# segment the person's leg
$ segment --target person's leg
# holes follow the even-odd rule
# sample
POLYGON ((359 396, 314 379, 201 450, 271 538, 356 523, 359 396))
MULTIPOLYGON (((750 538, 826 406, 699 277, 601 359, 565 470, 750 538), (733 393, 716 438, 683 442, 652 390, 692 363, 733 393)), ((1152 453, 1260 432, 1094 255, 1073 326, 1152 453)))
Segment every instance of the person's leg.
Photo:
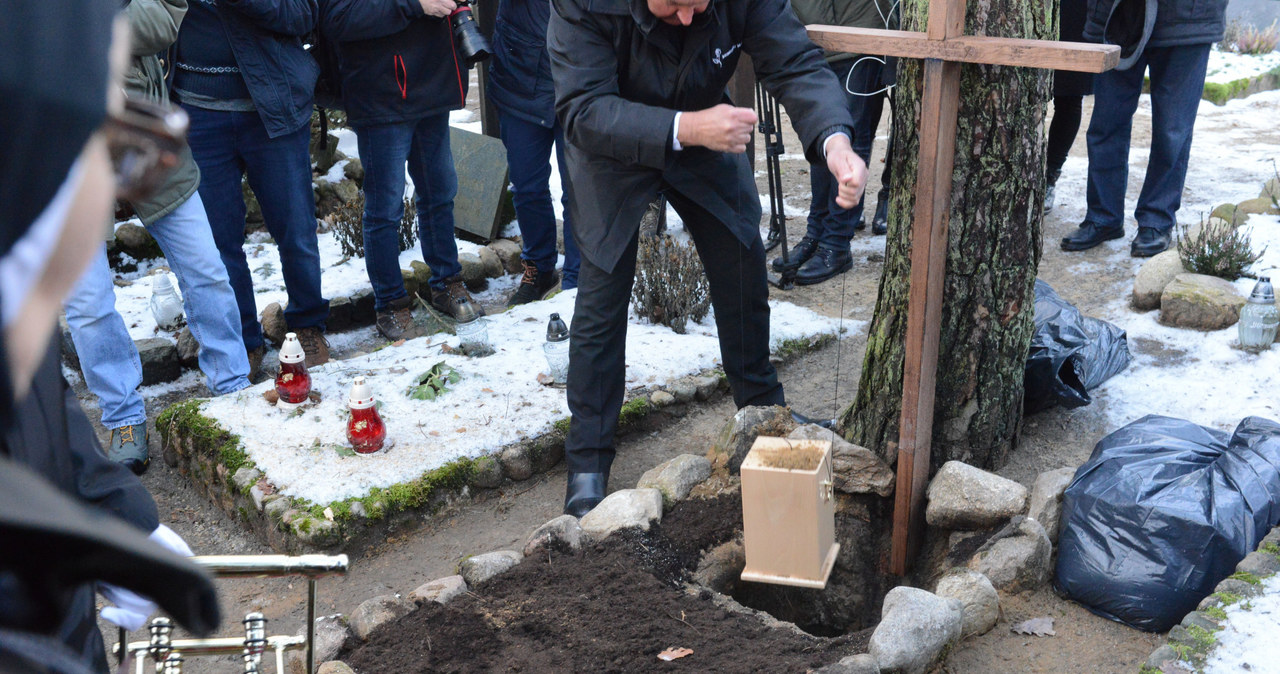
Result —
POLYGON ((762 242, 754 236, 749 247, 743 245, 726 226, 692 200, 675 190, 668 190, 670 201, 683 220, 694 242, 707 274, 724 369, 738 407, 753 405, 785 405, 784 393, 775 369, 769 359, 769 322, 768 287, 763 265, 765 256, 762 242))
POLYGON ((549 185, 551 170, 550 158, 555 138, 555 131, 505 111, 499 111, 501 135, 507 154, 513 201, 522 238, 522 255, 525 271, 516 291, 509 300, 511 306, 541 300, 557 283, 556 269, 558 258, 556 242, 556 224, 549 185))
POLYGON ((562 270, 561 286, 563 290, 569 290, 578 287, 578 280, 581 256, 574 237, 570 203, 570 186, 564 151, 565 143, 562 127, 557 120, 554 131, 556 154, 561 180, 562 191, 564 255, 565 259, 562 270))
POLYGON ((142 370, 139 356, 122 318, 115 308, 116 299, 112 275, 103 246, 90 263, 88 268, 64 303, 67 320, 87 387, 98 399, 102 414, 101 425, 110 430, 146 423, 145 403, 136 390, 142 381, 142 370))
POLYGON ((247 352, 263 347, 264 341, 257 310, 252 280, 243 248, 246 211, 241 184, 243 179, 244 163, 238 152, 234 117, 240 113, 213 111, 183 105, 190 118, 188 142, 201 173, 199 194, 205 209, 211 232, 236 299, 242 340, 247 352))
POLYGON ((445 290, 446 281, 460 275, 461 271, 454 232, 454 201, 457 191, 457 179, 449 142, 448 113, 442 113, 419 120, 415 127, 408 162, 409 173, 414 183, 417 199, 419 237, 424 261, 431 267, 430 287, 437 292, 445 290))
POLYGON ((1049 185, 1055 185, 1078 132, 1082 116, 1082 106, 1083 96, 1055 96, 1053 100, 1053 117, 1049 127, 1046 155, 1046 180, 1049 185))
POLYGON ((215 396, 249 387, 249 364, 243 344, 237 303, 213 238, 204 206, 197 192, 169 214, 153 223, 148 229, 155 238, 177 279, 181 291, 189 329, 200 346, 198 361, 209 388, 215 396))
POLYGON ((380 312, 387 311, 391 302, 407 296, 399 263, 399 231, 404 212, 405 168, 409 153, 413 131, 413 123, 397 123, 356 128, 359 155, 365 171, 364 184, 365 202, 363 214, 363 236, 366 269, 375 294, 375 309, 380 312))
POLYGON ((1143 83, 1146 62, 1145 55, 1130 69, 1122 71, 1112 70, 1099 74, 1095 80, 1095 102, 1087 134, 1089 166, 1088 173, 1086 222, 1105 230, 1123 231, 1124 221, 1124 203, 1127 186, 1129 149, 1133 115, 1136 110, 1143 83))
POLYGON ((244 113, 239 131, 242 155, 245 159, 249 184, 258 198, 266 227, 277 244, 288 298, 284 314, 288 325, 294 332, 312 328, 322 333, 330 305, 322 295, 316 219, 309 149, 310 127, 307 122, 293 132, 271 139, 257 113, 244 113))
POLYGON ((1152 130, 1151 149, 1142 189, 1134 213, 1140 228, 1151 228, 1163 233, 1171 232, 1175 224, 1187 172, 1194 126, 1203 87, 1210 44, 1148 49, 1146 58, 1150 68, 1152 111, 1152 130))
MULTIPOLYGON (((882 79, 883 63, 875 58, 867 58, 858 62, 847 75, 845 82, 850 111, 854 122, 853 131, 855 136, 851 139, 852 149, 870 167, 875 134, 883 109, 884 97, 882 79)), ((849 212, 851 225, 860 230, 863 224, 865 192, 862 198, 849 212)))
MULTIPOLYGON (((888 101, 890 127, 881 179, 881 186, 877 195, 877 204, 876 213, 872 222, 872 233, 876 235, 887 234, 888 210, 894 151, 893 110, 894 100, 892 90, 880 96, 888 101)), ((882 84, 884 79, 884 71, 882 67, 882 84)), ((879 119, 875 123, 878 128, 879 119)))

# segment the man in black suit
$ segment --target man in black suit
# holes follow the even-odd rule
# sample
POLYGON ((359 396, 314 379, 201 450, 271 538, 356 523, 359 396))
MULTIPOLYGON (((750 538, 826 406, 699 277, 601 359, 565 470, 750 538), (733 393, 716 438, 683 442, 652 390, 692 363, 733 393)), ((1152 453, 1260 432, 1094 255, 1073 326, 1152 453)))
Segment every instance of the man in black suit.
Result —
POLYGON ((639 222, 648 204, 662 191, 683 219, 707 271, 724 366, 737 405, 785 405, 783 391, 768 357, 769 327, 764 250, 758 233, 761 209, 752 171, 744 154, 757 118, 752 109, 735 107, 725 91, 742 52, 750 54, 761 83, 785 105, 810 162, 826 165, 838 182, 838 202, 847 209, 858 201, 865 183, 866 166, 850 148, 851 120, 836 79, 784 0, 555 0, 548 35, 558 117, 565 129, 574 232, 582 257, 571 339, 567 398, 573 418, 565 449, 569 472, 565 512, 580 517, 603 499, 614 452, 613 439, 624 393, 626 317, 635 268, 639 222))

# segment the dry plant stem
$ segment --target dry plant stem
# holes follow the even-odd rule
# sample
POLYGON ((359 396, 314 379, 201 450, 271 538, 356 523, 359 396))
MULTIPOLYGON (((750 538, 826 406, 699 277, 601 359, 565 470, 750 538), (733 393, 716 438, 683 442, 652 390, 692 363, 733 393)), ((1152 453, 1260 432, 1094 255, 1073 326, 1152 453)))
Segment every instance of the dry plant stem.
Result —
POLYGON ((1201 226, 1193 237, 1185 225, 1181 227, 1177 247, 1179 256, 1185 268, 1191 272, 1215 276, 1231 281, 1246 275, 1246 270, 1259 259, 1266 250, 1253 253, 1249 231, 1224 224, 1216 225, 1202 219, 1201 226))

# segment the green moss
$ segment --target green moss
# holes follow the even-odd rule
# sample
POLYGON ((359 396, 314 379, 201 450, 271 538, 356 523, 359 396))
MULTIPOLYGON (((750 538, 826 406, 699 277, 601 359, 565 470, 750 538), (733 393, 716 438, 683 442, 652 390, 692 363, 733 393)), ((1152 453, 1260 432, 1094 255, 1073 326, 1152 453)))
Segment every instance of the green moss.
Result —
POLYGON ((1227 615, 1224 609, 1218 606, 1213 606, 1202 609, 1202 613, 1211 618, 1218 621, 1226 621, 1227 615))
POLYGON ((620 429, 626 429, 637 423, 651 412, 652 406, 647 397, 636 397, 624 404, 619 412, 618 421, 618 425, 620 429))
POLYGON ((1212 596, 1217 597, 1223 606, 1230 606, 1239 602, 1243 599, 1243 596, 1235 593, 1219 591, 1212 594, 1212 596))
POLYGON ((160 432, 164 443, 171 442, 170 434, 173 429, 181 429, 183 436, 194 440, 200 450, 216 454, 219 462, 227 468, 227 475, 231 476, 243 466, 252 465, 246 453, 241 449, 239 436, 229 433, 214 421, 200 414, 201 400, 189 400, 171 405, 157 419, 156 425, 160 432))
MULTIPOLYGON (((373 488, 368 495, 357 500, 364 504, 367 516, 371 519, 378 519, 386 514, 420 507, 427 504, 432 495, 442 491, 456 491, 465 487, 475 471, 474 460, 467 458, 463 458, 422 474, 418 479, 384 488, 373 488)), ((358 499, 351 499, 340 504, 331 504, 335 518, 339 519, 340 507, 343 519, 351 517, 350 504, 358 499)))
POLYGON ((1228 577, 1256 586, 1260 586, 1262 582, 1260 578, 1254 574, 1243 571, 1237 571, 1228 577))
POLYGON ((1240 93, 1247 89, 1250 83, 1250 79, 1244 78, 1225 83, 1206 82, 1204 86, 1202 98, 1210 101, 1218 105, 1222 105, 1233 98, 1240 93))
POLYGON ((1140 667, 1139 674, 1162 674, 1161 670, 1158 669, 1145 664, 1140 667))
POLYGON ((775 351, 775 355, 785 361, 793 358, 819 349, 836 340, 835 334, 821 334, 811 339, 803 338, 784 340, 775 351))
POLYGON ((566 417, 553 423, 554 430, 564 435, 568 435, 571 423, 571 417, 566 417))
POLYGON ((1216 643, 1216 639, 1215 634, 1197 625, 1192 625, 1186 628, 1188 634, 1191 639, 1191 645, 1198 653, 1207 653, 1216 643))
POLYGON ((312 527, 313 520, 310 518, 305 518, 298 522, 296 526, 297 530, 302 533, 309 533, 312 527))
POLYGON ((1280 545, 1273 542, 1270 542, 1263 545, 1260 550, 1276 557, 1280 557, 1280 545))

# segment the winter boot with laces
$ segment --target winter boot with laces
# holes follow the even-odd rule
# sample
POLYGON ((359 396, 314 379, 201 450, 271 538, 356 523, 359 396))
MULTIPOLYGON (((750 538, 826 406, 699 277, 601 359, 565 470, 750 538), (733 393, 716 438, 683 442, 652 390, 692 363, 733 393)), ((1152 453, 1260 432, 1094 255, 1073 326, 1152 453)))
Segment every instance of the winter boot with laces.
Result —
POLYGON ((556 287, 560 277, 554 269, 546 272, 538 270, 534 263, 523 259, 524 271, 518 288, 508 302, 508 306, 514 306, 544 299, 556 287))

